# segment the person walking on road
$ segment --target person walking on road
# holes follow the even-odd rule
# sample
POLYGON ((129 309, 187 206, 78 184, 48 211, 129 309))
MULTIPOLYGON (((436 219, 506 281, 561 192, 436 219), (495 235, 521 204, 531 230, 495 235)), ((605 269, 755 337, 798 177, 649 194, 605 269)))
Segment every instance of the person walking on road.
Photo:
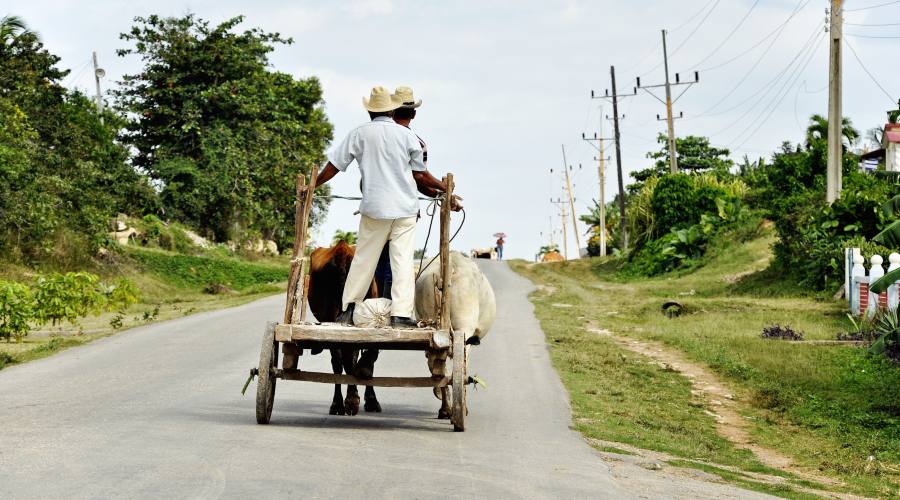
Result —
MULTIPOLYGON (((394 112, 403 103, 382 86, 373 88, 369 98, 363 98, 363 104, 372 120, 354 129, 328 155, 328 162, 317 181, 316 186, 324 185, 339 172, 343 172, 355 160, 359 167, 362 179, 361 219, 359 227, 356 254, 352 262, 343 291, 341 323, 351 326, 355 304, 363 300, 370 287, 379 258, 385 245, 389 241, 392 287, 391 326, 395 328, 416 328, 416 323, 412 318, 414 306, 414 272, 413 265, 415 224, 419 210, 416 192, 417 181, 425 178, 424 152, 418 138, 407 128, 397 124, 391 119, 394 112)), ((443 193, 445 186, 439 181, 432 189, 443 193)))
POLYGON ((502 260, 503 258, 503 249, 505 242, 504 238, 505 237, 501 236, 497 239, 496 244, 496 248, 498 259, 498 260, 502 260))

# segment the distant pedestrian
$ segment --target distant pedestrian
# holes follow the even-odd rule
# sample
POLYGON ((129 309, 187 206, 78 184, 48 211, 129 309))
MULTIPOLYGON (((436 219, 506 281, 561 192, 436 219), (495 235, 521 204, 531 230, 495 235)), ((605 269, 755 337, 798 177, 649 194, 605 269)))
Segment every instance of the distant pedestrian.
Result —
POLYGON ((504 238, 501 235, 496 242, 496 249, 498 257, 498 260, 502 260, 503 256, 503 249, 505 242, 504 238))

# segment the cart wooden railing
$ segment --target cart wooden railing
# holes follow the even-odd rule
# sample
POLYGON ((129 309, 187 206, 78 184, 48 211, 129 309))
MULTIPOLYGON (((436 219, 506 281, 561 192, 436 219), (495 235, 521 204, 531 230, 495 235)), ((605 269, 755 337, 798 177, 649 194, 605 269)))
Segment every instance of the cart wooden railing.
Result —
POLYGON ((443 179, 448 188, 440 205, 440 280, 439 287, 440 307, 437 327, 411 330, 349 327, 333 323, 322 324, 309 322, 306 317, 309 287, 309 258, 306 254, 309 225, 319 167, 312 167, 308 184, 302 174, 297 176, 295 215, 295 240, 289 276, 285 308, 282 323, 268 323, 263 339, 259 368, 252 371, 259 376, 256 406, 257 421, 262 424, 270 421, 277 379, 339 384, 397 387, 452 387, 452 422, 455 430, 461 431, 465 429, 467 369, 466 351, 462 335, 454 335, 450 327, 449 304, 445 290, 448 285, 451 202, 454 188, 453 175, 449 174, 443 179), (369 379, 360 379, 352 375, 305 371, 298 368, 299 357, 303 349, 349 348, 357 349, 408 350, 433 351, 454 359, 452 377, 443 376, 443 366, 427 377, 376 377, 369 379), (279 345, 283 351, 282 368, 278 368, 279 345))

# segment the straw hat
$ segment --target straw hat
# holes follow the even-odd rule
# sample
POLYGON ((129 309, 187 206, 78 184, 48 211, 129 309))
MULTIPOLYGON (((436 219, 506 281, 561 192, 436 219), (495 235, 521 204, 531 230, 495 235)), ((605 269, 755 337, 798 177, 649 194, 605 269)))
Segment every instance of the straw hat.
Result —
POLYGON ((371 112, 385 112, 394 110, 402 106, 401 102, 392 95, 391 95, 387 89, 381 86, 375 86, 372 90, 369 98, 363 97, 362 99, 365 109, 371 112))
POLYGON ((413 90, 407 86, 400 86, 395 89, 394 98, 402 103, 402 107, 409 108, 417 108, 422 105, 422 100, 416 101, 413 94, 413 90))

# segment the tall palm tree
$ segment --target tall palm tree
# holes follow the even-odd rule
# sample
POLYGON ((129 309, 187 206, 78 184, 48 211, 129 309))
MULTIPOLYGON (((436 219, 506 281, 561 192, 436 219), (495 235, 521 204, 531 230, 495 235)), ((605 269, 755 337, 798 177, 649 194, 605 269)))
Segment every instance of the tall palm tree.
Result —
POLYGON ((357 233, 353 231, 348 231, 336 230, 332 240, 332 246, 342 241, 346 242, 346 243, 351 245, 355 245, 357 241, 357 233))
MULTIPOLYGON (((810 117, 810 122, 806 132, 806 147, 809 149, 814 142, 827 140, 828 134, 828 119, 819 114, 815 114, 810 117)), ((841 142, 848 148, 856 143, 860 136, 859 131, 854 128, 849 118, 844 117, 842 120, 842 129, 841 133, 844 140, 841 142)))
POLYGON ((34 31, 29 30, 25 22, 21 17, 13 15, 8 15, 0 18, 0 45, 7 45, 13 43, 15 39, 24 34, 30 33, 36 35, 37 35, 34 31))

